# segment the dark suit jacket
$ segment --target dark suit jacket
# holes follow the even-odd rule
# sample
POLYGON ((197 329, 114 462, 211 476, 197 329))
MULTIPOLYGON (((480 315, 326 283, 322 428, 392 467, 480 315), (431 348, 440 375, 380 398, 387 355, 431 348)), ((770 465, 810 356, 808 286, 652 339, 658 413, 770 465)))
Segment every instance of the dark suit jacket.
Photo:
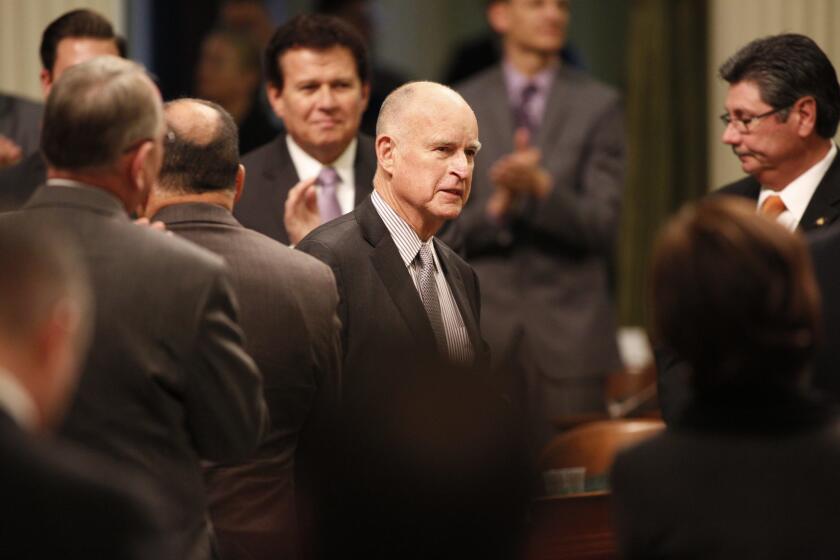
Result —
MULTIPOLYGON (((378 376, 393 378, 401 363, 414 364, 436 354, 436 345, 430 322, 410 275, 385 225, 368 196, 353 212, 317 228, 300 242, 299 249, 316 257, 329 265, 335 274, 340 297, 339 314, 342 326, 343 368, 344 376, 343 395, 348 400, 375 398, 389 383, 378 376)), ((484 364, 488 358, 486 346, 479 329, 480 299, 478 280, 472 269, 443 243, 435 238, 435 247, 473 346, 477 364, 484 364)))
MULTIPOLYGON (((510 215, 509 219, 499 223, 487 219, 485 207, 494 190, 490 177, 491 166, 501 157, 513 151, 514 125, 502 68, 496 65, 457 87, 478 116, 482 148, 476 159, 471 197, 455 225, 463 237, 464 255, 481 279, 483 300, 482 330, 490 344, 495 361, 511 360, 531 371, 538 386, 532 389, 542 394, 552 385, 543 379, 570 381, 599 380, 621 366, 616 341, 616 322, 608 271, 618 230, 625 155, 621 106, 616 91, 569 67, 559 67, 534 144, 542 152, 542 163, 553 177, 553 190, 545 200, 530 198, 510 215)), ((545 402, 540 407, 548 417, 571 412, 560 402, 545 402)), ((596 402, 587 405, 603 407, 602 392, 596 391, 596 402)))
MULTIPOLYGON (((284 205, 290 189, 301 180, 296 171, 287 147, 285 134, 281 134, 273 141, 245 155, 242 160, 247 172, 245 189, 234 210, 234 215, 246 227, 257 231, 285 244, 290 243, 284 224, 284 205)), ((360 133, 358 137, 357 153, 354 165, 355 201, 357 205, 372 191, 372 182, 376 167, 376 158, 372 138, 360 133)))
POLYGON ((6 94, 0 94, 0 135, 5 136, 15 142, 21 149, 25 157, 39 150, 41 123, 43 112, 43 104, 20 97, 6 94))
MULTIPOLYGON (((335 424, 333 451, 326 449, 314 478, 323 481, 312 494, 312 505, 306 516, 308 557, 337 558, 356 551, 345 539, 375 543, 383 539, 399 539, 397 531, 384 536, 360 528, 389 512, 396 512, 395 526, 408 521, 399 515, 405 509, 380 506, 398 496, 401 478, 417 471, 429 472, 423 457, 430 449, 427 443, 437 429, 449 443, 461 441, 460 424, 448 413, 454 395, 459 395, 458 383, 473 385, 477 394, 493 390, 491 377, 486 375, 487 349, 479 331, 480 296, 478 280, 471 268, 442 242, 434 240, 436 251, 474 349, 477 374, 449 366, 440 358, 428 317, 409 273, 388 230, 368 196, 354 211, 313 230, 297 247, 327 263, 335 273, 339 294, 339 317, 342 323, 343 373, 341 417, 335 424)), ((459 403, 471 411, 478 423, 487 420, 482 409, 466 397, 459 403)), ((431 496, 420 484, 408 499, 424 502, 431 496)), ((379 557, 365 552, 358 557, 379 557)), ((469 440, 457 448, 468 448, 469 440)), ((448 472, 444 478, 457 476, 448 472)))
POLYGON ((126 478, 114 478, 115 473, 87 457, 81 456, 66 446, 39 441, 23 432, 4 411, 0 410, 0 493, 0 549, 4 558, 101 558, 151 560, 177 558, 163 537, 162 520, 154 517, 158 512, 152 509, 126 478))
POLYGON ((96 310, 92 346, 83 370, 76 397, 63 425, 63 434, 82 446, 109 457, 160 484, 178 515, 170 527, 181 543, 180 558, 208 558, 209 539, 200 459, 222 461, 242 458, 252 451, 259 442, 266 417, 260 378, 255 365, 242 348, 242 334, 236 322, 236 304, 222 260, 186 241, 132 224, 119 200, 105 191, 91 187, 45 187, 39 190, 22 211, 2 215, 8 223, 51 223, 79 242, 91 278, 96 310))
MULTIPOLYGON (((827 233, 836 230, 837 226, 825 229, 825 240, 811 245, 817 280, 823 294, 822 310, 826 336, 816 355, 813 370, 814 386, 840 400, 840 368, 837 360, 840 356, 840 297, 836 286, 840 285, 840 270, 837 266, 837 251, 840 247, 840 239, 827 233)), ((654 348, 658 373, 658 398, 664 420, 669 423, 676 422, 690 399, 690 367, 668 348, 661 346, 654 348)), ((810 237, 818 233, 823 238, 822 229, 834 223, 840 213, 840 155, 832 163, 814 193, 800 221, 799 228, 810 237)), ((757 200, 760 192, 760 183, 750 176, 720 188, 712 194, 731 195, 757 200)))
POLYGON ((14 166, 0 170, 0 211, 16 210, 22 207, 30 198, 40 185, 45 184, 47 173, 46 164, 40 152, 36 151, 25 158, 14 166))
POLYGON ((265 396, 271 418, 271 429, 252 459, 237 465, 214 465, 205 470, 210 512, 224 559, 252 559, 296 558, 296 528, 293 477, 298 439, 306 423, 311 431, 313 405, 328 406, 335 401, 340 381, 340 325, 336 314, 338 296, 332 271, 321 262, 240 225, 227 209, 215 205, 195 203, 164 207, 153 219, 163 221, 169 230, 223 257, 229 266, 233 288, 240 302, 240 322, 246 337, 246 349, 262 371, 265 396))
POLYGON ((835 482, 840 463, 840 425, 835 417, 806 402, 755 395, 740 395, 723 406, 690 408, 686 413, 685 424, 668 430, 619 455, 611 471, 614 511, 620 542, 625 558, 696 558, 701 559, 742 558, 784 559, 803 558, 837 558, 840 551, 840 534, 836 529, 840 520, 840 488, 835 482))

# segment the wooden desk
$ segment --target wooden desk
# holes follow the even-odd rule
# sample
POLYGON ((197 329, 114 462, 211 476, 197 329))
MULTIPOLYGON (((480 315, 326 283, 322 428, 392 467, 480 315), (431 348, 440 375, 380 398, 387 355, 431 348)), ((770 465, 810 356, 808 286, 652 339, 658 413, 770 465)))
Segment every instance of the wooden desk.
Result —
POLYGON ((618 558, 617 548, 611 514, 611 495, 607 492, 593 492, 559 497, 541 498, 535 501, 532 506, 529 531, 524 558, 528 560, 605 560, 618 558))

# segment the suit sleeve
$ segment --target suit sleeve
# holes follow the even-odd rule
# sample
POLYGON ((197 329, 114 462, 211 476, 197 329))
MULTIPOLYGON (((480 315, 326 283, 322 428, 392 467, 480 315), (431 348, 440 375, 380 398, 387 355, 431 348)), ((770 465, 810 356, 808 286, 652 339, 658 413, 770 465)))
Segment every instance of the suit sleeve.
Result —
POLYGON ((343 352, 347 350, 347 316, 348 310, 344 292, 340 265, 332 250, 321 242, 313 240, 307 235, 295 248, 316 258, 330 267, 333 273, 338 296, 338 319, 341 326, 340 330, 341 334, 340 344, 343 352))
POLYGON ((227 279, 221 270, 209 285, 199 320, 198 331, 194 341, 190 360, 186 399, 187 422, 197 448, 202 458, 215 461, 230 461, 246 457, 259 443, 268 422, 268 415, 262 392, 262 379, 256 365, 243 348, 244 336, 236 320, 237 310, 235 297, 227 279))
MULTIPOLYGON (((544 201, 532 198, 519 218, 527 223, 535 231, 555 239, 564 245, 574 247, 587 252, 605 253, 611 250, 618 232, 625 165, 625 147, 623 119, 619 101, 617 95, 593 122, 592 128, 587 136, 576 172, 560 176, 550 160, 544 163, 552 175, 552 190, 544 201)), ((544 154, 543 158, 550 158, 552 154, 544 154)))

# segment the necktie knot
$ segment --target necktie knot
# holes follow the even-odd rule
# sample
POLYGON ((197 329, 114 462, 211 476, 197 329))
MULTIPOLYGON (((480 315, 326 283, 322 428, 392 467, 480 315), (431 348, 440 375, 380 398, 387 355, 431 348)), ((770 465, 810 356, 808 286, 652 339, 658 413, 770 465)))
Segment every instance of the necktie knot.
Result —
POLYGON ((320 171, 316 182, 323 187, 332 188, 336 187, 340 181, 340 177, 334 167, 325 166, 320 171))
POLYGON ((760 211, 763 214, 774 219, 781 215, 787 208, 780 196, 772 195, 765 199, 761 206, 760 211))
POLYGON ((434 268, 434 260, 432 254, 431 249, 429 244, 422 244, 418 254, 421 264, 424 268, 428 267, 432 267, 432 271, 434 268))

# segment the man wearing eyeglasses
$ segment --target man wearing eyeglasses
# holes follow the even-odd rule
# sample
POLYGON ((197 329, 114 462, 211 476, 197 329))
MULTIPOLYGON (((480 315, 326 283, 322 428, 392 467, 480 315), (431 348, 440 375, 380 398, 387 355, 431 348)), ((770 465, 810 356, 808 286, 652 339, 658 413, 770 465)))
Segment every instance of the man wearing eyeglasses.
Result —
MULTIPOLYGON (((722 141, 731 146, 748 176, 722 188, 716 193, 740 196, 755 200, 757 210, 773 218, 789 229, 811 233, 835 222, 840 214, 840 162, 833 139, 840 120, 840 88, 834 68, 825 54, 812 39, 799 34, 783 34, 755 40, 742 48, 720 67, 719 75, 730 84, 725 103, 726 112, 720 117, 725 126, 722 141)), ((825 337, 814 358, 812 385, 840 400, 840 374, 837 369, 840 358, 840 270, 837 256, 840 252, 840 233, 838 229, 838 234, 820 233, 811 245, 817 278, 823 293, 822 307, 825 337)), ((668 349, 656 348, 657 367, 659 372, 658 397, 664 419, 670 423, 679 423, 682 411, 690 398, 687 365, 668 349)))
POLYGON ((757 209, 774 217, 787 228, 806 231, 830 224, 840 215, 840 163, 836 162, 837 147, 832 140, 840 119, 840 89, 834 68, 825 54, 810 38, 795 34, 784 34, 756 40, 745 46, 720 67, 720 76, 730 84, 725 103, 726 113, 720 117, 726 127, 721 140, 732 148, 748 177, 726 186, 720 192, 748 197, 757 200, 757 209))

